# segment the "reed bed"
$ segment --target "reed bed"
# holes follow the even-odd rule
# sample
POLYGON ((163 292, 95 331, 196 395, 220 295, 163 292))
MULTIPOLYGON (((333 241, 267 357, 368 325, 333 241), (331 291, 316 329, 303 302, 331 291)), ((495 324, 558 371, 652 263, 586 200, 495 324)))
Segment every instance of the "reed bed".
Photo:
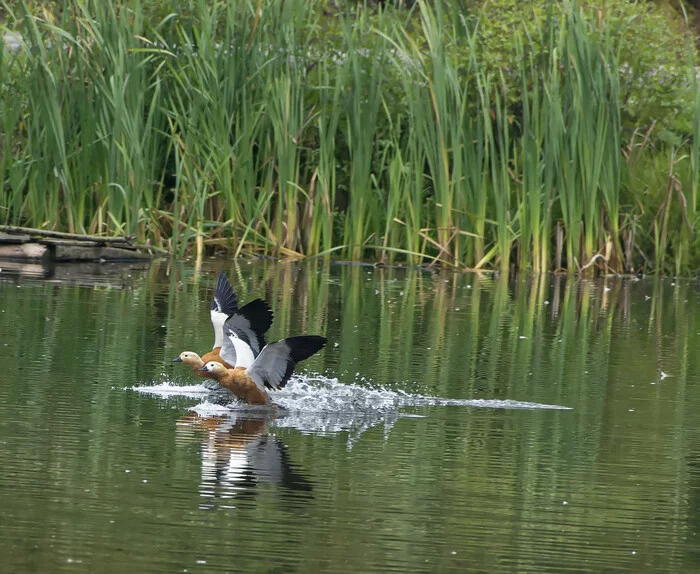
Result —
POLYGON ((515 32, 516 62, 496 69, 486 64, 481 42, 480 12, 441 3, 418 2, 412 10, 358 8, 327 15, 325 2, 262 0, 210 5, 204 1, 185 3, 186 9, 157 21, 140 0, 109 5, 93 0, 66 0, 60 16, 22 4, 7 23, 22 33, 23 43, 17 52, 0 48, 0 222, 107 235, 129 234, 181 256, 224 250, 236 256, 252 254, 284 258, 327 257, 477 269, 564 270, 574 273, 649 271, 683 273, 698 267, 696 230, 700 113, 693 45, 684 50, 692 101, 690 132, 673 144, 654 139, 654 124, 623 125, 620 55, 625 38, 608 28, 598 14, 572 1, 554 5, 537 35, 524 28, 515 32))

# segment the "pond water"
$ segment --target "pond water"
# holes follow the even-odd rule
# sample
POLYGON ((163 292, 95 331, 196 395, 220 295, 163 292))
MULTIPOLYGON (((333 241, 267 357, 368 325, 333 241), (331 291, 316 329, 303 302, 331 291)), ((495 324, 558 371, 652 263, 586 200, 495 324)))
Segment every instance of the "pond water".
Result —
POLYGON ((696 281, 646 278, 575 281, 553 276, 504 280, 493 276, 358 266, 209 261, 199 269, 189 264, 69 266, 48 270, 23 266, 0 270, 0 572, 430 572, 696 571, 700 570, 700 368, 694 351, 700 342, 699 293, 696 281), (263 296, 276 312, 268 340, 304 333, 327 335, 328 348, 300 365, 290 385, 273 396, 286 409, 279 417, 243 408, 172 360, 182 350, 206 351, 213 343, 208 306, 219 270, 226 270, 241 302, 263 296))

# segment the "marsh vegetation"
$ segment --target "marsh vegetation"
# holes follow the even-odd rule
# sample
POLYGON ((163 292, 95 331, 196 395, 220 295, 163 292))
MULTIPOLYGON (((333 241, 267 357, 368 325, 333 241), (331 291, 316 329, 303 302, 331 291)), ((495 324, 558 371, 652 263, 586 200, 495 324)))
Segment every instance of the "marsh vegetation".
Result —
POLYGON ((440 264, 459 268, 628 272, 688 272, 698 267, 697 223, 700 146, 700 97, 697 90, 696 51, 681 15, 669 16, 653 4, 622 2, 462 2, 445 0, 381 6, 294 0, 264 0, 224 3, 68 0, 53 10, 21 1, 6 16, 7 27, 23 34, 20 50, 0 52, 0 222, 69 231, 114 235, 129 234, 181 256, 224 250, 233 255, 261 254, 284 258, 324 256, 389 263, 440 264))

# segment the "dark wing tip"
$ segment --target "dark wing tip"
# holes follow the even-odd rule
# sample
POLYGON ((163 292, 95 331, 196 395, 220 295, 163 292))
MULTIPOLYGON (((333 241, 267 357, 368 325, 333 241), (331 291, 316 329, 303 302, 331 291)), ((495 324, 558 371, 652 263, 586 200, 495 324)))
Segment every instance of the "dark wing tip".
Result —
POLYGON ((224 271, 220 272, 215 290, 215 294, 211 304, 211 309, 217 311, 230 315, 234 313, 238 310, 238 304, 237 297, 224 271))
POLYGON ((296 364, 310 357, 326 345, 327 341, 325 337, 314 335, 304 335, 306 336, 301 336, 286 338, 285 342, 288 346, 290 350, 290 357, 296 364))
POLYGON ((238 310, 238 314, 248 319, 250 326, 255 333, 261 337, 264 333, 268 331, 273 321, 274 314, 268 303, 261 299, 256 299, 251 301, 238 310))
POLYGON ((254 363, 251 369, 259 382, 271 389, 280 389, 286 385, 298 363, 308 358, 321 349, 327 342, 326 337, 306 335, 286 338, 271 344, 262 351, 259 358, 261 362, 258 366, 254 363))

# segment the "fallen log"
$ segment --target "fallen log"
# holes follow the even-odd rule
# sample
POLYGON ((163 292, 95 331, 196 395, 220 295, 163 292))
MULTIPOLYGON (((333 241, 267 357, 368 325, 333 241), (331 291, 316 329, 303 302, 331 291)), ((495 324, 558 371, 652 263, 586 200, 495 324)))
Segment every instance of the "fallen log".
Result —
POLYGON ((110 237, 60 232, 16 226, 0 225, 0 259, 46 259, 54 261, 138 261, 150 259, 151 253, 168 253, 164 249, 148 245, 141 245, 133 242, 136 236, 110 237))
POLYGON ((133 245, 133 239, 136 239, 134 235, 119 237, 108 237, 80 234, 60 232, 16 226, 0 225, 0 232, 4 232, 10 234, 17 234, 28 235, 36 237, 43 237, 61 239, 69 239, 85 241, 91 241, 105 244, 112 243, 117 243, 129 245, 133 245))

